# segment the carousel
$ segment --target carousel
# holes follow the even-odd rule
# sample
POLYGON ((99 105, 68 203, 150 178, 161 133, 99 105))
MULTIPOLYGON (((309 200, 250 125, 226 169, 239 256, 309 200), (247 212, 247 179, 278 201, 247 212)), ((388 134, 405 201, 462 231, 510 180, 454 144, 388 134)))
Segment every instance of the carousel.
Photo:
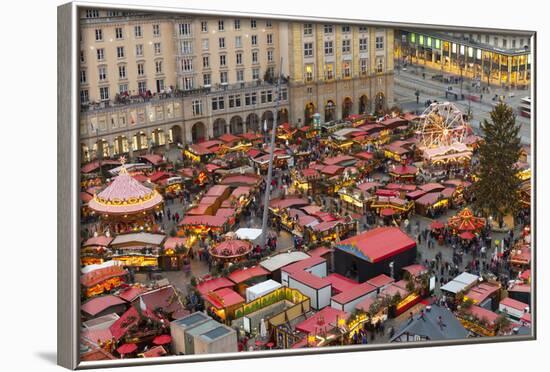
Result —
POLYGON ((153 231, 155 227, 154 213, 161 210, 163 206, 163 198, 159 192, 143 185, 129 174, 126 168, 124 157, 121 160, 122 165, 118 174, 107 187, 93 197, 87 205, 93 213, 99 215, 101 220, 101 230, 117 234, 129 232, 148 231, 153 231))
POLYGON ((478 217, 477 218, 469 208, 465 208, 456 215, 449 218, 447 224, 449 228, 453 230, 454 233, 461 234, 468 232, 472 233, 470 234, 478 233, 485 227, 486 223, 485 218, 478 217))
POLYGON ((245 259, 247 255, 251 252, 253 248, 251 243, 247 241, 235 239, 228 239, 210 248, 209 252, 212 257, 222 263, 227 264, 231 262, 236 262, 245 259))

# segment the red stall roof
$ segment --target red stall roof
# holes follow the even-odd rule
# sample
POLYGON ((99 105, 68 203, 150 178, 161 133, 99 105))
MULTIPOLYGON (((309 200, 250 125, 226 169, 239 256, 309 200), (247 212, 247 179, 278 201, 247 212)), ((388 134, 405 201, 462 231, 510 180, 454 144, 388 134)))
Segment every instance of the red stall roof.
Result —
POLYGON ((524 311, 529 305, 520 301, 507 297, 500 301, 500 305, 503 305, 520 311, 524 311))
POLYGON ((494 323, 498 317, 496 313, 476 305, 472 305, 467 311, 478 319, 482 320, 484 319, 488 321, 490 323, 494 323))
POLYGON ((368 280, 366 281, 370 284, 377 288, 379 288, 385 286, 394 282, 395 280, 392 278, 384 274, 381 274, 368 280))
POLYGON ((396 227, 380 227, 341 241, 336 247, 353 254, 366 259, 371 262, 375 263, 412 248, 416 247, 416 242, 406 234, 396 227))
POLYGON ((245 302, 245 299, 239 294, 230 288, 223 288, 204 295, 204 299, 209 302, 214 306, 219 309, 225 308, 245 302))
POLYGON ((325 278, 321 278, 314 275, 306 271, 295 271, 297 272, 289 273, 290 277, 299 282, 305 285, 315 289, 320 289, 325 287, 330 286, 331 283, 325 278))
POLYGON ((348 290, 341 293, 332 297, 332 300, 340 304, 345 304, 350 302, 360 297, 368 294, 374 291, 376 291, 376 287, 367 282, 365 282, 355 286, 354 286, 348 290))
POLYGON ((85 302, 81 305, 81 310, 87 314, 94 316, 99 313, 112 306, 120 305, 127 303, 122 299, 113 295, 106 295, 104 296, 96 297, 89 300, 85 302))
POLYGON ((317 332, 318 333, 327 332, 336 327, 337 318, 341 319, 343 318, 347 319, 349 316, 349 314, 343 311, 335 309, 331 307, 325 307, 325 308, 311 316, 311 317, 297 324, 295 328, 297 330, 308 334, 317 332))
POLYGON ((269 272, 262 267, 258 265, 248 268, 244 268, 233 271, 232 273, 228 275, 228 279, 229 279, 235 283, 238 284, 253 278, 260 276, 269 275, 269 272))
POLYGON ((282 271, 284 271, 288 273, 293 273, 307 269, 323 263, 327 260, 319 256, 312 256, 312 257, 293 263, 282 268, 282 271))
POLYGON ((200 293, 204 295, 208 293, 209 292, 228 287, 232 287, 234 284, 233 282, 226 278, 220 277, 221 278, 216 278, 205 281, 197 285, 197 289, 200 293))
POLYGON ((325 279, 329 281, 331 284, 333 289, 340 293, 343 292, 347 291, 358 285, 359 285, 359 283, 342 275, 335 273, 333 273, 328 275, 325 279))

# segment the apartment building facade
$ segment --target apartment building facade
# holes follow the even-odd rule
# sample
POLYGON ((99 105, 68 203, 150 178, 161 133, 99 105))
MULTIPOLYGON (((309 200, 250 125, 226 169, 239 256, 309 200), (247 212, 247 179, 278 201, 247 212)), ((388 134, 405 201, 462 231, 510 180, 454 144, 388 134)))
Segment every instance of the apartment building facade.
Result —
POLYGON ((217 137, 225 133, 238 134, 269 129, 274 122, 290 122, 299 126, 309 124, 313 114, 319 112, 324 121, 339 119, 353 113, 369 112, 381 108, 393 100, 393 58, 389 55, 393 50, 393 30, 357 26, 326 25, 243 18, 166 15, 94 10, 83 10, 81 15, 80 98, 81 105, 80 128, 82 161, 119 155, 177 143, 185 144, 217 137), (284 76, 278 89, 276 84, 280 74, 284 76), (332 42, 332 53, 328 48, 332 42))

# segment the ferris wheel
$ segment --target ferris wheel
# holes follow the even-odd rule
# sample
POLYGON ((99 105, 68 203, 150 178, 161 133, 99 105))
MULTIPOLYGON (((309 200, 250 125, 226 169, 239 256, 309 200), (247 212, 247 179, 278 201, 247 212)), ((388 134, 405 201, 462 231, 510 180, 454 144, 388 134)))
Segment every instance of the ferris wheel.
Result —
POLYGON ((435 102, 428 107, 420 117, 420 131, 419 131, 421 143, 425 148, 431 148, 443 146, 449 146, 455 143, 461 143, 466 135, 467 129, 467 125, 464 120, 462 112, 453 103, 447 102, 435 102))

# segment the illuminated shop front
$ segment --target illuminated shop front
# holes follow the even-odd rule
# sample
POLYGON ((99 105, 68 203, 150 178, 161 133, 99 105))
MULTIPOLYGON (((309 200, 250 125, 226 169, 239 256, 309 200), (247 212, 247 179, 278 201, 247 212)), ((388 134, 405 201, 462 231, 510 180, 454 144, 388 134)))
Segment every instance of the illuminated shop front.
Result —
POLYGON ((399 30, 396 31, 395 54, 398 59, 398 63, 406 62, 440 70, 446 73, 477 79, 484 83, 512 86, 526 86, 530 83, 531 73, 531 52, 522 45, 515 49, 502 49, 486 44, 461 39, 441 33, 414 32, 399 30))

